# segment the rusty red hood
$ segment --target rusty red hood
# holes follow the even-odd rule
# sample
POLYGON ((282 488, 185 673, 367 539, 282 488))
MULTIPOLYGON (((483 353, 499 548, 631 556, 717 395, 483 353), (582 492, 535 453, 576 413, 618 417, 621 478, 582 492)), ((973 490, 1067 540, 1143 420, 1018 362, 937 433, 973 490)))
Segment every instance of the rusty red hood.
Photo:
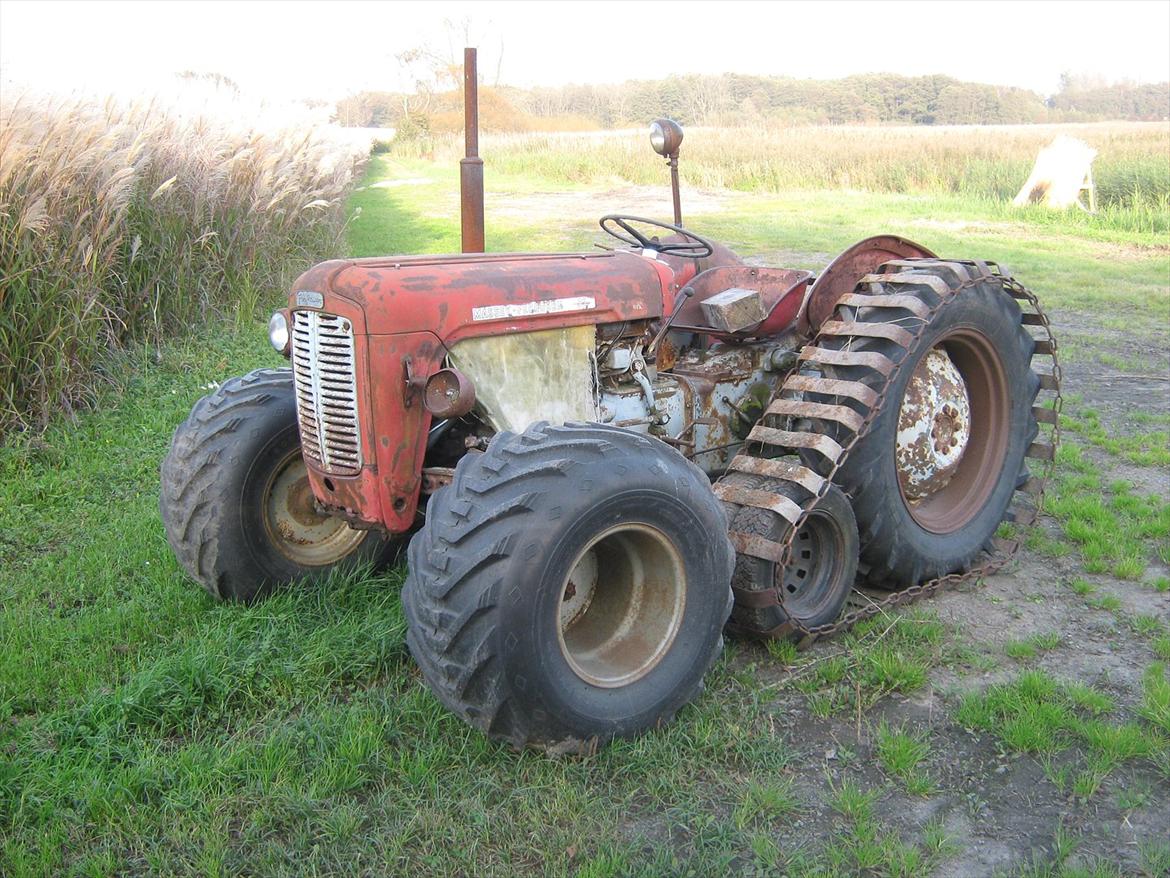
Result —
POLYGON ((290 307, 308 304, 302 293, 321 293, 328 311, 330 297, 342 297, 362 309, 366 333, 374 336, 424 331, 434 333, 446 345, 471 336, 661 317, 676 288, 675 274, 666 263, 625 251, 579 254, 482 254, 398 257, 329 261, 315 266, 297 279, 290 297, 290 307))

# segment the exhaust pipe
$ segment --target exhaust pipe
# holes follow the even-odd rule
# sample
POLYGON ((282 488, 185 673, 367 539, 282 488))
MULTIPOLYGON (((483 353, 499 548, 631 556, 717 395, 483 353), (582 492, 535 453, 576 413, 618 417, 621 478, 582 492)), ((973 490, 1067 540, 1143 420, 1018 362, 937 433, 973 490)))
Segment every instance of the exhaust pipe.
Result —
POLYGON ((484 206, 483 161, 478 155, 478 113, 477 48, 464 48, 464 59, 465 156, 460 162, 461 218, 461 231, 462 253, 484 253, 484 206))

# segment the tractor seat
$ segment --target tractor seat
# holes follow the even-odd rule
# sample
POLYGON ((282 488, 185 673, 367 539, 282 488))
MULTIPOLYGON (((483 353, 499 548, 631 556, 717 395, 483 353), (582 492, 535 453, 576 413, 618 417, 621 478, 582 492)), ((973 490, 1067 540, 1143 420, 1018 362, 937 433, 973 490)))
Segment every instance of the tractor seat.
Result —
POLYGON ((713 267, 698 274, 686 285, 695 292, 684 300, 671 328, 724 338, 741 338, 774 334, 785 330, 796 321, 813 273, 807 271, 735 265, 713 267))

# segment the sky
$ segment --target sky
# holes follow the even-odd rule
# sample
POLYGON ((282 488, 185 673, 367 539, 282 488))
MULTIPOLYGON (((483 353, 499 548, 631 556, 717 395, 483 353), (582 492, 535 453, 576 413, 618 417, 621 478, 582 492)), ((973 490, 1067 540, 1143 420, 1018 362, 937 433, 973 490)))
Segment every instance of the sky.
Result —
POLYGON ((870 71, 915 75, 941 73, 965 80, 1024 87, 1046 95, 1057 91, 1062 71, 1099 75, 1109 81, 1155 82, 1170 79, 1170 2, 1166 0, 1094 0, 983 2, 952 0, 861 2, 741 2, 737 0, 672 0, 668 2, 548 0, 493 0, 489 2, 244 2, 171 0, 167 2, 0 0, 0 88, 24 85, 53 92, 154 90, 183 70, 223 73, 254 94, 280 99, 304 97, 331 100, 360 91, 409 89, 410 79, 395 56, 420 46, 457 60, 466 36, 479 48, 481 81, 525 86, 652 79, 672 74, 729 72, 825 79, 870 71))

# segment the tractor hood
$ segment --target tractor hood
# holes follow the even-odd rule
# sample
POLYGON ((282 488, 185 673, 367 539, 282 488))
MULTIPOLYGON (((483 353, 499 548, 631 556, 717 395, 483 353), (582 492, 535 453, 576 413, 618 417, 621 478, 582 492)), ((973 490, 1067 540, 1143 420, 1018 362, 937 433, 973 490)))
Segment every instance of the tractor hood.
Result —
POLYGON ((318 437, 312 448, 349 450, 349 468, 329 467, 320 453, 306 452, 309 479, 318 502, 364 526, 382 526, 395 533, 407 532, 414 524, 431 419, 417 392, 459 343, 506 342, 515 332, 543 338, 550 331, 585 335, 584 344, 593 349, 592 325, 659 318, 678 287, 674 269, 664 261, 624 251, 582 254, 421 256, 329 261, 313 267, 296 281, 288 305, 316 329, 293 333, 312 347, 316 332, 328 333, 326 357, 330 375, 314 378, 313 354, 294 352, 292 360, 299 381, 324 388, 299 394, 298 410, 303 438, 308 424, 318 437), (316 410, 315 393, 332 392, 328 409, 316 410))
POLYGON ((289 307, 336 308, 340 297, 361 309, 366 334, 373 336, 418 332, 432 333, 448 346, 464 338, 581 325, 651 319, 663 316, 664 302, 671 303, 677 284, 673 270, 664 262, 623 250, 600 253, 560 254, 421 256, 329 261, 313 267, 295 282, 289 307))

